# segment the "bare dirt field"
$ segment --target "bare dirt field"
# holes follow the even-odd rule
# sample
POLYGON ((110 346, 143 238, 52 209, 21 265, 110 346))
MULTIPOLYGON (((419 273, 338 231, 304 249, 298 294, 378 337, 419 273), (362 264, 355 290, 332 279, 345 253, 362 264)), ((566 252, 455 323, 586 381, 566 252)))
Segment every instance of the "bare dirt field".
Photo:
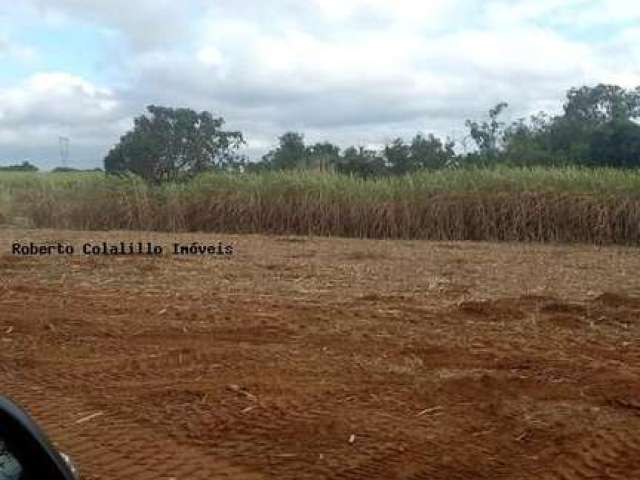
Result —
POLYGON ((73 455, 86 479, 447 479, 640 479, 640 250, 578 246, 325 239, 286 237, 0 229, 0 392, 19 400, 44 426, 61 449, 73 455), (18 257, 10 255, 12 241, 63 241, 78 245, 88 241, 128 241, 232 243, 233 257, 128 257, 84 256, 18 257))

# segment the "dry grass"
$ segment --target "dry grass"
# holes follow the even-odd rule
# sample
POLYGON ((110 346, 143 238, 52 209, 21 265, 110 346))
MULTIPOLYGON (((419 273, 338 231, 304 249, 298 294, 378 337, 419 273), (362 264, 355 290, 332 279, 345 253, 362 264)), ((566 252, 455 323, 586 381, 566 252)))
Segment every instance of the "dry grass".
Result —
POLYGON ((0 177, 0 221, 38 227, 91 230, 118 229, 169 231, 208 231, 234 233, 257 233, 403 239, 566 242, 636 245, 640 240, 640 173, 608 170, 553 169, 497 169, 422 173, 410 176, 366 181, 339 175, 324 175, 301 172, 257 175, 206 175, 187 183, 152 187, 135 178, 109 178, 99 174, 5 174, 0 177))

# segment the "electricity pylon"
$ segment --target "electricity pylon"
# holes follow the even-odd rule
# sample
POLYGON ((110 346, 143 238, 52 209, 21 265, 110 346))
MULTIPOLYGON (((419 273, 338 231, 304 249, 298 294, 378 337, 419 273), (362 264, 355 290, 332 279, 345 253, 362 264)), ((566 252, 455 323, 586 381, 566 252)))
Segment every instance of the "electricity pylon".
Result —
POLYGON ((59 139, 60 158, 62 167, 67 167, 67 164, 69 156, 69 147, 70 139, 67 137, 60 136, 59 139))

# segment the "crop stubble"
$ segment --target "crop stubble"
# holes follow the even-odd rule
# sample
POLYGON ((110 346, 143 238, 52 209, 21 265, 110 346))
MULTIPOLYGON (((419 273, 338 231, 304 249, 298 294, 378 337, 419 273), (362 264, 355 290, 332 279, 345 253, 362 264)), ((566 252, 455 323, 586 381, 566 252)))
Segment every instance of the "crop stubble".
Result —
MULTIPOLYGON (((226 235, 223 239, 235 245, 233 258, 56 257, 34 258, 0 257, 0 382, 3 391, 19 400, 49 429, 54 440, 75 458, 88 479, 106 479, 124 475, 132 480, 158 478, 513 479, 637 478, 640 474, 640 354, 638 255, 636 249, 611 247, 327 239, 226 235)), ((218 240, 218 235, 120 232, 82 232, 8 229, 0 231, 0 247, 4 253, 15 239, 85 241, 148 239, 162 243, 218 240)))

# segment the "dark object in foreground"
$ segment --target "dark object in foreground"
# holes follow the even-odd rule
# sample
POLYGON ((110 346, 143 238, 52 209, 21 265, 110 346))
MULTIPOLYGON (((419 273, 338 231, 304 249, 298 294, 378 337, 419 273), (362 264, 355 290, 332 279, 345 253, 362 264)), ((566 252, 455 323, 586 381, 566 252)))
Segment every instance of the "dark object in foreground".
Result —
POLYGON ((30 416, 13 402, 4 397, 0 396, 0 480, 37 480, 41 479, 56 480, 78 480, 78 476, 72 463, 65 455, 58 452, 53 446, 45 434, 30 416))

